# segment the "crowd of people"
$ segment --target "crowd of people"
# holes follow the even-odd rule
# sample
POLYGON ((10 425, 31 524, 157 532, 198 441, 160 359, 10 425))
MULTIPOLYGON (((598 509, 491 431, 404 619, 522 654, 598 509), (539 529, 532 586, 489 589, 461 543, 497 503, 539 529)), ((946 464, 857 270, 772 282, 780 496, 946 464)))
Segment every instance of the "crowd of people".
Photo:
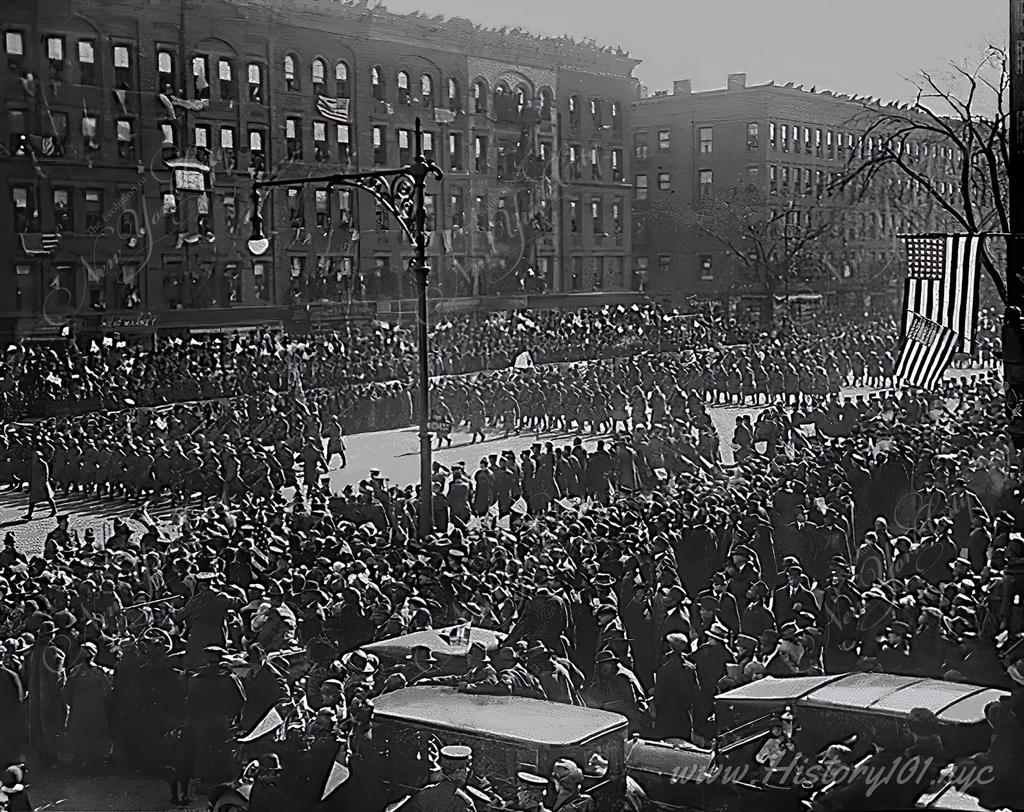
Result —
MULTIPOLYGON (((245 768, 255 779, 251 809, 377 810, 392 778, 409 768, 386 759, 372 737, 374 698, 407 685, 443 683, 474 693, 527 696, 615 711, 641 736, 706 743, 715 736, 714 695, 761 677, 868 671, 926 676, 1008 689, 1011 697, 992 712, 993 747, 977 758, 998 766, 984 803, 1012 805, 1023 792, 1015 768, 1024 740, 1024 663, 1012 647, 1024 631, 1024 481, 1018 457, 1002 433, 1002 391, 989 372, 945 381, 937 394, 900 390, 844 399, 842 385, 887 383, 886 343, 868 328, 846 328, 822 343, 819 329, 791 331, 742 350, 728 348, 711 333, 669 352, 441 379, 434 396, 436 433, 465 424, 477 436, 557 429, 567 437, 433 471, 433 535, 417 537, 418 489, 386 481, 375 469, 358 485, 333 494, 321 479, 337 458, 345 465, 346 396, 292 371, 274 387, 207 402, 93 413, 5 427, 0 480, 58 509, 50 491, 136 500, 140 507, 106 538, 73 532, 62 515, 37 555, 27 555, 10 531, 0 551, 0 709, 10 734, 0 739, 1 782, 24 793, 26 756, 94 771, 113 766, 167 776, 176 804, 232 780, 245 768), (385 666, 362 648, 373 641, 467 622, 508 634, 495 652, 471 646, 463 676, 441 677, 428 650, 397 666, 385 666), (708 411, 723 393, 733 401, 770 404, 754 420, 738 416, 732 438, 719 438, 708 411), (181 507, 172 523, 155 522, 145 506, 166 497, 181 507), (283 721, 278 730, 239 744, 273 709, 283 721), (341 757, 349 779, 322 798, 326 775, 341 757), (798 359, 799 378, 792 398, 779 359, 798 359), (722 464, 721 440, 732 441, 734 465, 722 464)), ((552 775, 523 779, 524 791, 576 810, 584 766, 567 761, 552 775)), ((445 748, 431 793, 488 792, 466 773, 467 754, 445 748)), ((396 419, 412 417, 409 393, 399 383, 392 395, 396 419)), ((509 338, 506 361, 525 345, 509 338)))

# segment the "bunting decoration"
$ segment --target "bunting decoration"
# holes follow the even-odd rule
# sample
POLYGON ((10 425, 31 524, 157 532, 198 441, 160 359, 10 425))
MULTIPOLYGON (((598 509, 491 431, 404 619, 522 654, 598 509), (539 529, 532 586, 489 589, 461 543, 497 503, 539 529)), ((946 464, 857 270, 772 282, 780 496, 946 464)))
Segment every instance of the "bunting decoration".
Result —
POLYGON ((52 233, 20 234, 23 251, 30 256, 43 256, 51 254, 60 246, 62 239, 59 233, 52 233))

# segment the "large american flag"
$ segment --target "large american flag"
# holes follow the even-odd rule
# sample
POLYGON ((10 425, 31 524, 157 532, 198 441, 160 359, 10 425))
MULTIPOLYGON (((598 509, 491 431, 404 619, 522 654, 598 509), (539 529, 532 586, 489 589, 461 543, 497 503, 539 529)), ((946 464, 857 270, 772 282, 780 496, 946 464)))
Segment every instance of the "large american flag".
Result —
POLYGON ((318 95, 317 108, 319 113, 326 118, 341 123, 349 123, 349 110, 350 100, 347 98, 331 98, 320 95, 318 95))
POLYGON ((896 379, 912 386, 932 390, 951 360, 958 338, 957 334, 950 329, 918 314, 912 314, 896 369, 896 379))
POLYGON ((979 254, 982 241, 982 235, 949 235, 906 238, 908 273, 905 285, 904 313, 902 334, 905 340, 914 313, 920 315, 952 330, 957 335, 956 352, 971 353, 974 348, 974 334, 978 311, 979 254))

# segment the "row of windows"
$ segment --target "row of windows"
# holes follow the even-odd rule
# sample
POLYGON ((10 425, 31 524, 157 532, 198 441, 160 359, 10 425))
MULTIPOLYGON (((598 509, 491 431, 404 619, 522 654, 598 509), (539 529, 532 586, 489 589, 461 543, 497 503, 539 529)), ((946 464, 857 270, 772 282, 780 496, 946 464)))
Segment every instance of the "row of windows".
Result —
MULTIPOLYGON (((605 206, 603 199, 595 197, 589 201, 589 211, 592 228, 592 233, 596 236, 608 236, 605 206)), ((581 212, 582 202, 575 198, 570 198, 568 202, 568 209, 569 229, 570 233, 577 234, 582 232, 581 212)), ((623 203, 621 198, 614 198, 610 208, 612 234, 621 236, 623 229, 623 203)))
MULTIPOLYGON (((634 189, 634 199, 640 201, 647 199, 649 190, 649 176, 645 174, 639 174, 635 176, 634 189)), ((703 197, 709 195, 713 185, 713 170, 707 169, 698 170, 699 193, 703 197)), ((670 191, 672 182, 671 174, 663 172, 657 174, 657 183, 659 191, 670 191)), ((756 167, 750 168, 756 171, 756 167)))
MULTIPOLYGON (((702 126, 697 128, 697 142, 699 154, 712 154, 714 149, 714 129, 710 126, 702 126)), ((649 154, 646 130, 641 130, 634 134, 634 147, 636 160, 648 160, 649 154)), ((760 142, 760 128, 758 123, 752 121, 746 125, 746 145, 748 151, 753 151, 759 148, 760 142)), ((670 151, 672 142, 670 129, 658 129, 657 134, 658 151, 663 152, 670 151)))
MULTIPOLYGON (((713 265, 713 254, 699 254, 696 259, 702 280, 714 280, 713 265)), ((666 254, 657 255, 657 267, 659 274, 663 280, 672 272, 673 259, 672 255, 666 254)), ((645 279, 649 271, 650 263, 650 258, 645 256, 637 256, 635 260, 636 273, 645 279)))

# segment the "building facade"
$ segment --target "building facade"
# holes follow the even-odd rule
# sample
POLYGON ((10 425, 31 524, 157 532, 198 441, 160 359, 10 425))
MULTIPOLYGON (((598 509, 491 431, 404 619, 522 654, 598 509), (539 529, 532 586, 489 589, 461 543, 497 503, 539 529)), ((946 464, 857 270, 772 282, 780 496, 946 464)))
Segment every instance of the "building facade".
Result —
MULTIPOLYGON (((693 214, 703 199, 738 189, 762 197, 771 214, 788 209, 797 226, 826 208, 839 224, 838 232, 822 238, 794 273, 788 296, 814 297, 834 305, 876 309, 890 301, 902 270, 901 244, 896 234, 912 230, 931 231, 941 228, 945 221, 924 191, 898 177, 877 185, 869 199, 858 199, 851 190, 838 194, 830 191, 854 161, 869 159, 881 145, 872 137, 861 137, 873 118, 871 101, 775 83, 748 87, 745 74, 733 74, 725 89, 694 93, 688 80, 676 82, 671 93, 661 93, 635 102, 633 111, 634 273, 645 275, 650 295, 673 302, 711 300, 735 307, 765 308, 767 293, 751 280, 742 260, 718 239, 695 223, 693 214)), ((953 150, 942 148, 929 155, 923 147, 919 164, 952 194, 954 178, 953 150)))
POLYGON ((620 50, 475 26, 467 20, 396 14, 354 2, 262 0, 59 0, 41 5, 4 0, 4 55, 0 219, 4 224, 0 316, 7 334, 48 334, 73 325, 117 329, 261 323, 324 304, 345 310, 364 301, 383 314, 404 308, 413 295, 412 251, 396 223, 365 193, 313 184, 266 191, 261 214, 271 249, 257 257, 248 252, 252 179, 283 179, 402 166, 413 159, 415 120, 422 121, 424 151, 444 171, 444 180, 427 189, 431 299, 631 289, 630 155, 626 149, 636 61, 620 50))

